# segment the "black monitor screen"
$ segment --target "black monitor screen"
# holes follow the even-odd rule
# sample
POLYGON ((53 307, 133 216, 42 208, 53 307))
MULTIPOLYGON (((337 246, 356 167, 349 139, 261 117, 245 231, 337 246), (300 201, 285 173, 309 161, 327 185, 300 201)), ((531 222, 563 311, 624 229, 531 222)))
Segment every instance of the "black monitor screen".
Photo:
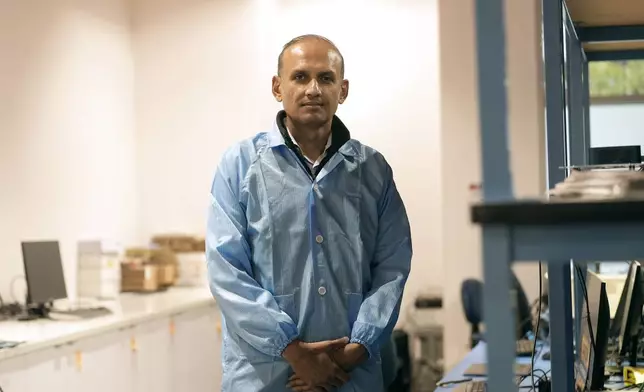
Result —
POLYGON ((630 145, 626 146, 598 147, 590 148, 589 160, 591 165, 627 164, 634 164, 642 162, 641 147, 640 145, 630 145))
POLYGON ((58 299, 62 299, 67 297, 65 282, 59 245, 57 241, 44 241, 40 242, 22 242, 22 248, 23 260, 28 289, 28 302, 31 304, 43 304, 58 299))
POLYGON ((610 333, 611 338, 616 341, 619 354, 624 356, 629 349, 631 338, 637 338, 642 315, 643 296, 641 278, 641 268, 639 262, 633 261, 630 266, 625 282, 610 333))
POLYGON ((599 390, 603 389, 604 363, 606 356, 610 319, 610 313, 605 283, 595 273, 588 271, 585 283, 586 293, 581 310, 580 348, 575 365, 575 385, 577 391, 599 390))

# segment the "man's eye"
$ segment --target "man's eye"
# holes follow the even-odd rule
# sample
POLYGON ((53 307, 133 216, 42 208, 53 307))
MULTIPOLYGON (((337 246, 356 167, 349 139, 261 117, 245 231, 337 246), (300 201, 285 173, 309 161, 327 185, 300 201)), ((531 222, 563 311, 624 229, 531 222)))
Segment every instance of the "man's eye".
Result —
POLYGON ((296 74, 295 76, 295 80, 296 80, 300 81, 305 79, 305 76, 302 74, 296 74))
POLYGON ((323 76, 322 79, 323 82, 327 83, 331 83, 333 82, 333 78, 329 76, 323 76))

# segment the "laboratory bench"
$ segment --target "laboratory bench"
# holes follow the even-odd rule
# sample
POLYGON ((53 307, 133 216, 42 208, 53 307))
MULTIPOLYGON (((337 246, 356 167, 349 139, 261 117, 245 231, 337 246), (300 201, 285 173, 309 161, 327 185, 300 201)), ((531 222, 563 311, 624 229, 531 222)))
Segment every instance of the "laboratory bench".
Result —
MULTIPOLYGON (((439 384, 453 381, 457 381, 471 378, 465 376, 465 373, 470 366, 474 364, 482 364, 487 363, 487 344, 482 341, 475 346, 461 361, 448 372, 445 375, 439 384)), ((542 359, 545 353, 549 352, 549 347, 544 344, 538 344, 535 352, 534 371, 534 378, 535 382, 540 378, 545 376, 550 378, 550 361, 542 359)), ((532 376, 525 377, 519 386, 519 391, 530 391, 532 388, 532 376)), ((438 386, 435 392, 449 392, 461 386, 459 382, 442 387, 438 386)), ((523 364, 531 364, 531 357, 521 357, 516 359, 516 363, 523 364)), ((473 380, 484 380, 486 377, 474 377, 473 380)))
POLYGON ((221 387, 221 324, 219 310, 207 287, 193 288, 173 288, 163 292, 148 294, 123 293, 118 300, 99 304, 113 311, 111 315, 85 320, 0 321, 0 340, 24 342, 13 348, 0 349, 0 387, 4 392, 77 391, 149 391, 162 392, 185 391, 215 391, 221 387))

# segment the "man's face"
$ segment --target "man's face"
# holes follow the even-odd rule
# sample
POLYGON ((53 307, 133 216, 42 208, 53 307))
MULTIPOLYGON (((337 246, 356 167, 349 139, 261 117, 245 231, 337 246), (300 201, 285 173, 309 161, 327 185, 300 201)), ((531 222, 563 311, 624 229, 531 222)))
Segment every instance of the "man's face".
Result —
POLYGON ((337 109, 338 105, 344 102, 348 93, 348 81, 342 79, 341 68, 341 59, 337 52, 333 50, 331 45, 321 40, 309 39, 294 45, 285 51, 282 58, 282 67, 278 76, 273 77, 273 94, 277 100, 283 102, 284 109, 293 122, 300 125, 316 127, 322 126, 331 120, 337 109))

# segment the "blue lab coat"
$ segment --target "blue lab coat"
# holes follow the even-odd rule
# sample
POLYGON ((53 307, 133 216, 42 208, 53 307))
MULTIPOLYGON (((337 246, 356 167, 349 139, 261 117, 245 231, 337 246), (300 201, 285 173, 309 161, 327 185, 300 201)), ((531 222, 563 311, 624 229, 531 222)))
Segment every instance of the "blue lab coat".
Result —
POLYGON ((350 374, 351 379, 338 392, 382 392, 383 386, 379 348, 390 336, 398 317, 403 289, 409 273, 412 254, 410 228, 404 205, 394 183, 392 169, 380 153, 350 138, 348 131, 338 118, 334 116, 332 138, 343 141, 316 175, 312 175, 294 149, 287 146, 290 139, 284 131, 282 111, 271 129, 233 146, 223 155, 212 182, 207 232, 207 260, 210 289, 223 315, 223 392, 288 392, 287 381, 293 370, 281 355, 286 346, 295 339, 311 342, 347 337, 364 345, 370 358, 350 374))

